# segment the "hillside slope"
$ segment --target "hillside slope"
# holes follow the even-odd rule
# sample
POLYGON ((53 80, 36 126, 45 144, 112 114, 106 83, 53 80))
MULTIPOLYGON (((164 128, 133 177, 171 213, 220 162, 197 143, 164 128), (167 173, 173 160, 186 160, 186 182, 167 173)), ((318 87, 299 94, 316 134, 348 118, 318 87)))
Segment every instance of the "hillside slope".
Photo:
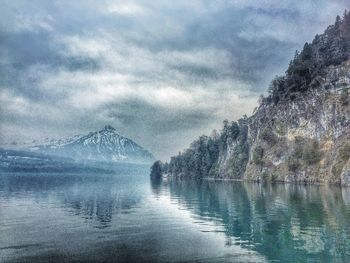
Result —
POLYGON ((292 182, 315 183, 326 183, 350 185, 350 100, 349 96, 350 80, 350 13, 345 13, 343 18, 337 17, 335 24, 327 28, 324 34, 316 36, 312 43, 306 43, 302 51, 296 53, 284 76, 276 77, 271 83, 269 90, 269 96, 262 98, 260 104, 251 117, 245 117, 235 122, 230 123, 225 120, 223 130, 210 136, 202 136, 196 141, 191 144, 190 148, 177 156, 171 158, 170 162, 162 165, 162 172, 175 176, 198 178, 209 177, 292 182))

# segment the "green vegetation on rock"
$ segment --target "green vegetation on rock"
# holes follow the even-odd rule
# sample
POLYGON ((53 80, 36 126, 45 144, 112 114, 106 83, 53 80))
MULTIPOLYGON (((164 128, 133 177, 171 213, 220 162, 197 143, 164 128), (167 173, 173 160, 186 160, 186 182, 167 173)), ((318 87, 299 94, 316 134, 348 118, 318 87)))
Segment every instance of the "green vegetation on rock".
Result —
POLYGON ((302 158, 305 163, 309 165, 313 165, 317 163, 321 160, 322 156, 322 152, 320 150, 319 143, 316 141, 312 141, 312 142, 305 145, 304 148, 302 158))
POLYGON ((254 149, 253 154, 253 161, 255 165, 262 165, 263 163, 263 159, 264 151, 263 147, 259 146, 258 146, 254 149))

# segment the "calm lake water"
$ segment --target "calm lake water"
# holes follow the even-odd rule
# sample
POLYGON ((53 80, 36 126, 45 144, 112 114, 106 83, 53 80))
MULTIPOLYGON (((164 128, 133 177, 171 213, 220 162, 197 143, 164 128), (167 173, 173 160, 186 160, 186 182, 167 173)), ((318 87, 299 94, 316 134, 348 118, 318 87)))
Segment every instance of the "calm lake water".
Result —
POLYGON ((219 181, 178 181, 174 180, 150 181, 147 169, 137 169, 113 175, 82 175, 54 174, 46 175, 24 174, 0 175, 0 262, 7 262, 264 262, 350 262, 350 189, 323 186, 265 185, 250 183, 219 181))

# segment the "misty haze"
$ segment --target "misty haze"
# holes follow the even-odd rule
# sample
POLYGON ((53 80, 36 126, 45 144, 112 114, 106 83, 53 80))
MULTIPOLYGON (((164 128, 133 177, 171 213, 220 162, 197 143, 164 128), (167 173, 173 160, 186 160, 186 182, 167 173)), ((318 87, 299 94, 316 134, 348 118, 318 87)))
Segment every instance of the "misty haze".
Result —
POLYGON ((88 1, 2 0, 0 13, 0 263, 29 262, 257 262, 350 262, 350 3, 346 0, 275 1, 271 0, 194 1, 94 0, 88 1))

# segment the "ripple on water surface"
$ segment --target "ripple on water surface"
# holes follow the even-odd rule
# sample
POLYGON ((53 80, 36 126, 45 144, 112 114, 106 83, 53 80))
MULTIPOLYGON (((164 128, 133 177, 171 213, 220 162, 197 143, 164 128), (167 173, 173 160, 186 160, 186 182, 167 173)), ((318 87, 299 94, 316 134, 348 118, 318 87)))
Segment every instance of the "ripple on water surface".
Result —
POLYGON ((146 262, 346 262, 350 256, 350 190, 334 187, 286 185, 262 185, 238 182, 210 181, 186 181, 170 180, 153 182, 149 180, 148 170, 143 173, 128 175, 102 176, 46 175, 1 175, 0 194, 0 261, 5 262, 59 262, 63 261, 146 262))

